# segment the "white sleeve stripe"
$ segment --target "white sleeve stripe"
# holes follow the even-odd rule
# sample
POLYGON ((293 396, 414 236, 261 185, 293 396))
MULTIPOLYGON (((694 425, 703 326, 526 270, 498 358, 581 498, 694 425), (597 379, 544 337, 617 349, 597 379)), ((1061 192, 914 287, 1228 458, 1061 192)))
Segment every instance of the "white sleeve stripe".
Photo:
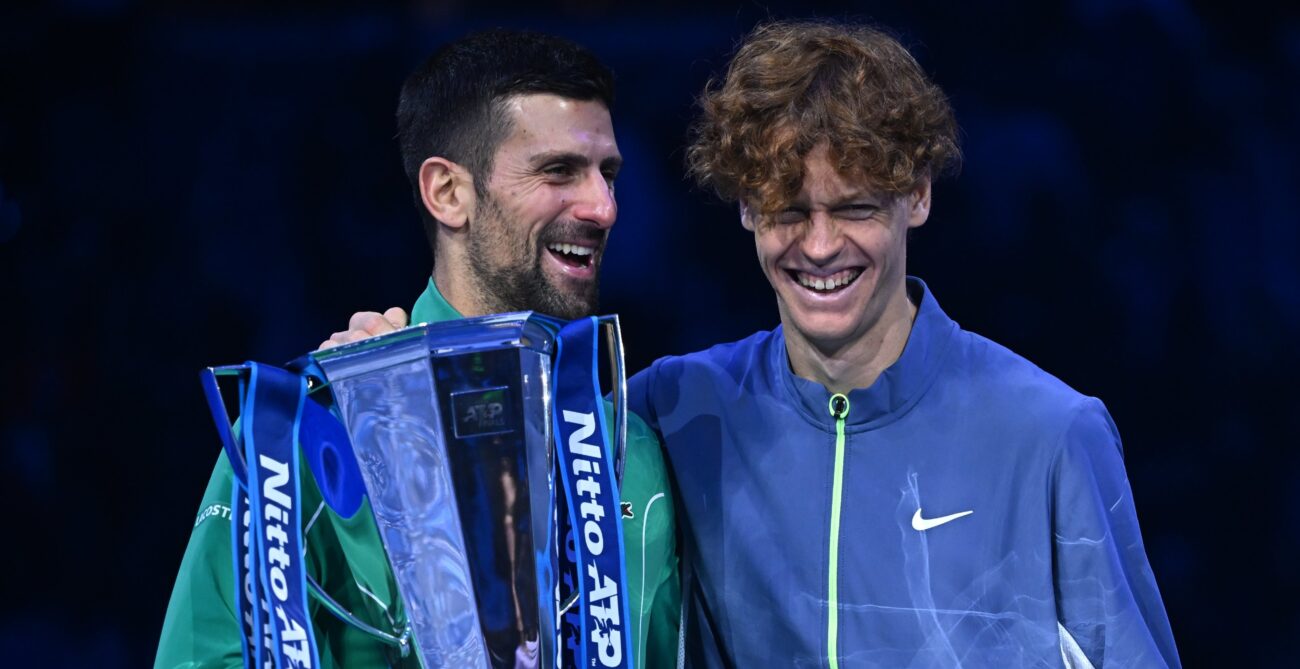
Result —
POLYGON ((661 492, 653 496, 647 503, 642 515, 641 569, 641 584, 640 609, 638 619, 638 633, 636 640, 638 645, 637 657, 641 657, 645 647, 645 640, 643 635, 645 614, 647 609, 645 601, 645 593, 646 567, 645 563, 646 545, 646 537, 648 526, 649 512, 654 502, 663 497, 665 493, 661 492))

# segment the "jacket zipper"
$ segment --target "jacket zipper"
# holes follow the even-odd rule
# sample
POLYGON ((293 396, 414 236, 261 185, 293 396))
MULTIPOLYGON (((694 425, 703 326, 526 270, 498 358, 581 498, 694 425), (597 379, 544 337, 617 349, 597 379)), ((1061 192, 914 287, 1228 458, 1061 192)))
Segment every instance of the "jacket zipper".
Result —
POLYGON ((830 669, 838 669, 838 562, 845 448, 844 426, 850 407, 848 399, 844 394, 836 393, 830 398, 829 407, 830 415, 836 420, 836 436, 830 531, 828 594, 829 613, 828 617, 827 648, 830 669))

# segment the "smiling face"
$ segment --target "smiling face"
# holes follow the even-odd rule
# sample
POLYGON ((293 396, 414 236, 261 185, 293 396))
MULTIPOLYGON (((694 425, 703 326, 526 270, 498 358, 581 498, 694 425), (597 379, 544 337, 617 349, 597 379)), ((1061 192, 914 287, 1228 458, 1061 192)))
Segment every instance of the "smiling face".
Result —
POLYGON ((597 308, 599 267, 607 237, 617 215, 613 183, 621 163, 608 110, 601 102, 574 100, 546 94, 516 96, 506 102, 513 129, 495 153, 484 197, 478 200, 469 221, 466 244, 468 268, 485 313, 528 309, 570 319, 593 313, 597 308))
POLYGON ((833 169, 825 142, 807 154, 801 191, 785 208, 762 216, 747 209, 741 212, 745 227, 754 231, 759 263, 776 293, 780 315, 787 337, 794 337, 823 351, 834 352, 877 335, 911 317, 905 290, 906 239, 908 229, 924 224, 929 212, 929 185, 924 181, 911 193, 889 197, 874 192, 866 184, 844 178, 833 169))

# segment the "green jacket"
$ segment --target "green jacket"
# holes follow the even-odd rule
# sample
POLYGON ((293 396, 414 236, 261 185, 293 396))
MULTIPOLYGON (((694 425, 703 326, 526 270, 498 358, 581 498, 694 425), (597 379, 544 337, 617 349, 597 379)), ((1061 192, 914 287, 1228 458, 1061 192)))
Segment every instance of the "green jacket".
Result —
MULTIPOLYGON (((632 415, 628 425, 627 461, 620 493, 636 667, 670 667, 676 663, 680 604, 673 502, 658 438, 639 417, 632 415)), ((162 630, 155 668, 241 667, 242 659, 232 563, 230 512, 233 472, 223 451, 206 488, 180 568, 162 630)), ((405 613, 367 500, 350 520, 338 516, 326 505, 304 461, 301 487, 307 569, 332 597, 361 620, 393 633, 405 625, 405 613)), ((344 623, 311 597, 309 605, 322 667, 420 667, 414 653, 403 660, 396 649, 344 623)), ((437 322, 461 317, 430 282, 411 313, 413 323, 437 322)))

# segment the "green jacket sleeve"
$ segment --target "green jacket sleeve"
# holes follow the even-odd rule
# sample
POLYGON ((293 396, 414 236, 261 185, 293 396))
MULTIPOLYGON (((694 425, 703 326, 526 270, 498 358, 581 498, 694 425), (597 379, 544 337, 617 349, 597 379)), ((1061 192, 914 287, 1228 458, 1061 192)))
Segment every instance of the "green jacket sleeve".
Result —
POLYGON ((680 612, 680 597, 674 500, 665 465, 661 444, 656 434, 634 413, 628 423, 627 461, 625 465, 621 492, 625 555, 635 630, 636 666, 654 668, 676 666, 680 612))
MULTIPOLYGON (((204 496, 179 572, 161 633, 154 669, 243 667, 232 558, 230 505, 234 473, 223 451, 219 458, 204 496)), ((321 496, 303 461, 301 491, 304 524, 308 526, 306 568, 339 603, 362 618, 389 629, 399 629, 405 616, 396 597, 392 577, 367 503, 351 519, 343 519, 323 507, 321 496), (309 516, 319 516, 319 522, 311 523, 309 516), (349 547, 355 559, 346 557, 349 547), (371 586, 363 591, 361 582, 371 586)), ((313 599, 307 604, 315 632, 322 669, 337 667, 418 667, 414 654, 402 659, 393 648, 344 623, 313 599)))
POLYGON ((231 511, 229 507, 233 482, 233 473, 224 451, 219 457, 202 500, 191 537, 183 558, 165 618, 154 666, 158 669, 236 668, 243 666, 239 627, 235 608, 231 542, 231 511))
POLYGON ((646 647, 645 660, 642 666, 654 669, 661 668, 672 668, 678 666, 678 657, 680 649, 679 627, 681 620, 681 590, 677 556, 675 551, 670 560, 664 565, 649 613, 645 631, 646 647))

